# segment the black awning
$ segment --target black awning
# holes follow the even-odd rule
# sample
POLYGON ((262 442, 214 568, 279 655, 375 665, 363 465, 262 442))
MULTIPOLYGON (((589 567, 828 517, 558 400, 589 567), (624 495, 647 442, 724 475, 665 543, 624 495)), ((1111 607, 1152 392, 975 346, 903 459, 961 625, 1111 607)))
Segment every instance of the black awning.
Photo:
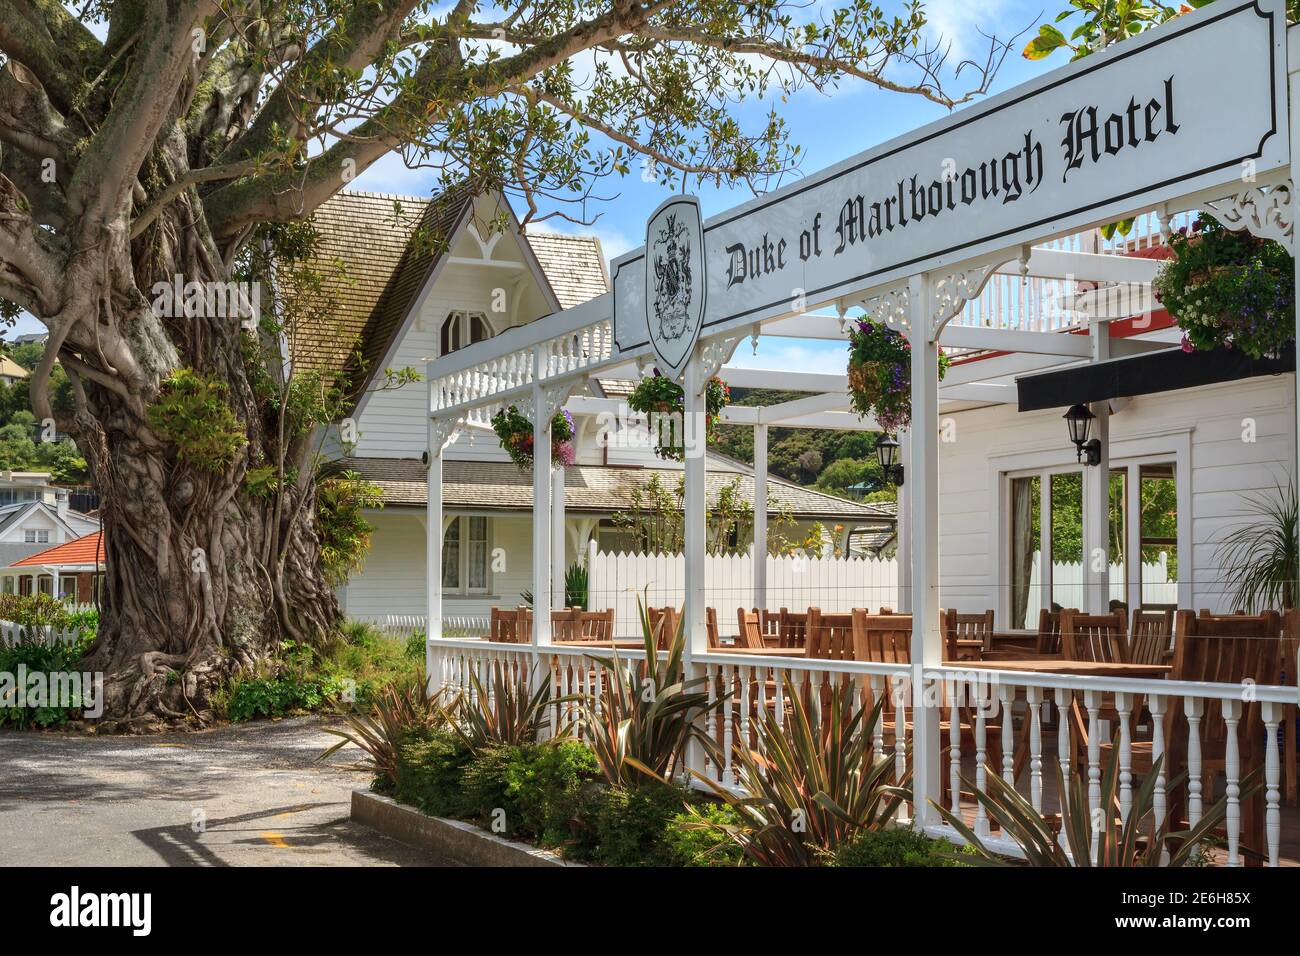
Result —
POLYGON ((1253 359, 1231 349, 1187 353, 1178 348, 1020 377, 1016 380, 1020 412, 1066 407, 1075 404, 1168 391, 1259 376, 1293 372, 1296 368, 1294 343, 1289 343, 1278 359, 1253 359))

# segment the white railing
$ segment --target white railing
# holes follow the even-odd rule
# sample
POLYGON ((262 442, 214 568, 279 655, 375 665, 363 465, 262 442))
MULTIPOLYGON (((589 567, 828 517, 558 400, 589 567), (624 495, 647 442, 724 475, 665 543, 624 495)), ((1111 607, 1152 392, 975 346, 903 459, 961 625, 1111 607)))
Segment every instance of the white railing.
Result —
POLYGON ((537 320, 434 360, 428 366, 431 412, 466 411, 476 406, 507 404, 524 396, 535 382, 543 383, 577 378, 615 360, 616 350, 613 336, 612 296, 605 294, 573 308, 537 320))
MULTIPOLYGON (((1223 754, 1213 762, 1222 764, 1227 866, 1242 865, 1242 804, 1244 712, 1251 702, 1257 702, 1264 731, 1264 834, 1267 865, 1278 866, 1281 842, 1280 724, 1287 706, 1298 703, 1296 687, 1072 676, 972 668, 955 664, 925 670, 926 680, 933 687, 942 686, 949 736, 938 744, 946 753, 950 810, 955 815, 973 815, 975 833, 995 848, 1010 849, 991 836, 991 824, 982 805, 962 799, 959 775, 965 763, 974 773, 977 788, 986 782, 988 723, 999 716, 1001 766, 992 769, 1022 792, 1039 812, 1059 813, 1062 796, 1045 787, 1044 760, 1057 759, 1063 780, 1078 772, 1086 778, 1090 813, 1096 814, 1101 798, 1102 752, 1117 735, 1121 818, 1132 809, 1138 778, 1166 753, 1166 737, 1173 728, 1172 742, 1186 763, 1160 766, 1154 789, 1153 816, 1162 821, 1175 799, 1167 782, 1186 769, 1185 818, 1193 826, 1215 800, 1217 791, 1203 787, 1208 763, 1203 757, 1208 704, 1218 709, 1226 728, 1223 754), (1044 727, 1048 710, 1056 714, 1055 754, 1046 753, 1044 727), (1135 731, 1142 722, 1151 738, 1142 748, 1146 761, 1135 761, 1135 731), (1073 713, 1083 719, 1087 745, 1067 731, 1073 713), (1112 732, 1102 714, 1115 714, 1117 730, 1112 732), (969 707, 966 719, 956 706, 964 701, 969 707), (973 715, 975 727, 963 726, 973 715)), ((956 830, 937 824, 932 833, 960 840, 956 830)), ((916 752, 924 751, 926 741, 914 740, 916 752)))
MULTIPOLYGON (((709 652, 692 658, 692 677, 705 678, 711 702, 729 696, 705 722, 724 756, 718 765, 699 752, 691 755, 695 769, 724 787, 740 785, 732 756, 739 745, 762 751, 762 716, 790 717, 787 683, 814 709, 820 708, 824 688, 847 679, 857 687, 853 706, 866 708, 882 698, 894 702, 890 720, 872 727, 872 758, 891 761, 898 778, 919 761, 930 761, 935 747, 943 793, 930 795, 966 822, 989 848, 1017 855, 1019 849, 1000 832, 962 778, 985 790, 991 772, 1018 789, 1040 813, 1059 815, 1063 800, 1047 762, 1055 760, 1065 781, 1079 773, 1085 780, 1091 818, 1100 804, 1104 752, 1117 739, 1119 775, 1117 788, 1121 817, 1132 810, 1141 778, 1165 753, 1168 739, 1182 759, 1172 766, 1162 759, 1154 788, 1153 815, 1159 821, 1178 803, 1188 824, 1193 826, 1223 793, 1226 848, 1218 861, 1234 867, 1244 862, 1244 758, 1252 744, 1244 717, 1255 706, 1264 729, 1262 850, 1268 866, 1278 866, 1282 841, 1280 731, 1286 708, 1300 700, 1296 687, 1088 677, 947 665, 925 669, 923 694, 913 695, 908 664, 817 660, 709 652), (932 706, 945 729, 935 738, 914 737, 905 707, 932 706), (1221 753, 1208 753, 1206 727, 1216 711, 1226 728, 1221 753), (1222 789, 1205 785, 1208 768, 1222 776, 1222 789), (1176 793, 1170 781, 1186 769, 1186 786, 1176 793), (1140 729, 1147 742, 1134 743, 1140 729)), ((549 673, 557 696, 582 695, 598 698, 608 674, 590 656, 610 657, 611 650, 547 647, 468 640, 431 641, 431 686, 453 693, 474 694, 473 674, 490 694, 493 668, 529 676, 530 683, 549 673)), ((961 834, 925 809, 927 833, 962 843, 961 834)), ((618 657, 633 667, 645 654, 619 651, 618 657)), ((578 704, 562 703, 562 721, 572 720, 578 704)), ((899 823, 921 811, 914 805, 899 808, 899 823)))

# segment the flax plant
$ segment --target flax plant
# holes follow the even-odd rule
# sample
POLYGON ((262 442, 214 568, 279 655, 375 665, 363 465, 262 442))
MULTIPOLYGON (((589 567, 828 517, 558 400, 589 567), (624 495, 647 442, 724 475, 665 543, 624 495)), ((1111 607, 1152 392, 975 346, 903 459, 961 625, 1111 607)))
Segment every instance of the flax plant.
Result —
POLYGON ((539 680, 535 669, 527 672, 522 666, 510 667, 497 663, 492 667, 489 686, 485 687, 477 674, 470 673, 470 691, 458 696, 452 706, 452 730, 474 754, 493 746, 513 746, 536 743, 551 723, 553 706, 557 717, 552 738, 568 737, 570 727, 558 722, 558 705, 577 699, 571 696, 552 699, 552 687, 548 672, 539 680))
POLYGON ((695 774, 741 816, 741 825, 726 828, 752 862, 765 866, 810 866, 822 863, 837 847, 862 831, 886 827, 903 801, 910 800, 910 770, 896 781, 894 756, 874 759, 872 741, 885 699, 881 698, 870 711, 858 705, 856 684, 841 680, 830 690, 828 702, 820 709, 807 706, 804 693, 787 675, 783 678, 784 698, 789 708, 785 724, 781 715, 765 709, 758 718, 755 750, 738 741, 732 759, 738 785, 736 791, 700 774, 695 774))
POLYGON ((325 760, 348 744, 353 744, 365 753, 365 760, 353 768, 365 771, 391 784, 395 779, 397 753, 403 739, 412 733, 433 729, 448 724, 449 718, 441 693, 430 695, 422 674, 417 680, 403 687, 388 685, 380 691, 369 714, 350 710, 344 714, 347 728, 324 728, 325 732, 341 739, 322 753, 316 760, 325 760))
POLYGON ((638 601, 645 649, 645 662, 635 662, 620 658, 616 651, 611 657, 588 655, 607 674, 599 695, 584 698, 579 717, 583 738, 595 754, 602 775, 611 786, 622 787, 657 781, 670 781, 682 775, 688 748, 694 743, 713 758, 718 755, 717 745, 705 730, 705 718, 723 704, 725 694, 710 703, 705 678, 687 678, 683 658, 685 640, 682 620, 668 641, 666 650, 661 659, 645 605, 638 601))
POLYGON ((1231 532, 1221 541, 1217 556, 1224 580, 1233 583, 1233 605, 1252 612, 1268 608, 1295 608, 1297 581, 1300 576, 1300 522, 1295 481, 1290 481, 1285 488, 1278 484, 1275 495, 1255 495, 1248 499, 1248 514, 1256 520, 1231 532))
MULTIPOLYGON (((1209 808, 1195 825, 1184 831, 1173 831, 1170 814, 1158 822, 1154 809, 1154 792, 1164 757, 1156 759, 1140 785, 1133 790, 1130 812, 1122 817, 1119 793, 1118 746, 1114 746, 1102 774, 1100 812, 1092 813, 1082 774, 1072 774, 1067 785, 1062 782, 1059 765, 1051 763, 1062 799, 1061 820, 1064 846, 1040 811, 990 767, 987 789, 981 790, 963 776, 963 781, 1007 837, 1021 847, 1026 865, 1037 867, 1179 867, 1200 865, 1204 858, 1199 846, 1225 818, 1227 806, 1226 796, 1209 808)), ((959 815, 931 801, 938 811, 979 854, 962 858, 973 865, 1009 866, 1023 863, 989 850, 959 815)), ((1259 789, 1255 772, 1242 781, 1240 800, 1245 801, 1259 789)), ((1185 771, 1166 782, 1171 794, 1187 783, 1185 771)))

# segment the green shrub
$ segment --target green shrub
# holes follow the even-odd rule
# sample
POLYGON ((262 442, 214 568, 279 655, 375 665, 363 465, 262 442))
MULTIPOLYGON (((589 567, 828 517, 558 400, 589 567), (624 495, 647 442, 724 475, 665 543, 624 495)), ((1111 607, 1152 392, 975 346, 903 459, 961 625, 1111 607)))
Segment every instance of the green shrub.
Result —
MULTIPOLYGON (((85 638, 75 644, 45 643, 25 640, 9 647, 0 647, 0 673, 12 675, 16 683, 20 666, 25 666, 27 674, 75 671, 91 638, 85 638)), ((87 701, 73 699, 70 707, 52 706, 16 706, 16 687, 11 691, 14 699, 10 699, 10 689, 0 685, 0 726, 11 726, 22 729, 60 725, 82 716, 87 701)))
POLYGON ((562 847, 572 842, 577 823, 599 769, 594 755, 588 747, 573 740, 561 740, 530 747, 515 748, 518 757, 506 769, 507 792, 519 817, 522 831, 536 837, 545 846, 562 847))
POLYGON ((958 848, 947 841, 931 839, 910 829, 896 827, 870 831, 862 831, 837 849, 831 859, 832 865, 839 867, 938 867, 965 866, 969 864, 953 858, 954 854, 969 854, 975 852, 969 848, 958 848))
POLYGON ((673 853, 664 836, 671 820, 685 809, 688 798, 685 789, 661 783, 647 783, 633 788, 612 788, 604 791, 601 797, 589 811, 594 810, 595 860, 609 866, 670 866, 675 864, 673 853))
POLYGON ((411 735, 398 747, 394 795, 397 800, 415 806, 423 812, 436 816, 458 816, 466 811, 466 803, 463 793, 463 776, 472 754, 456 735, 444 729, 434 729, 411 735))
POLYGON ((422 662, 425 660, 426 650, 426 642, 424 633, 417 632, 412 634, 406 639, 404 651, 408 658, 422 662))
POLYGON ((505 745, 483 747, 476 752, 465 766, 461 778, 461 797, 464 813, 467 818, 504 837, 522 836, 521 816, 516 810, 514 799, 509 792, 508 773, 510 765, 516 765, 526 759, 523 754, 525 747, 505 745), (493 827, 499 821, 504 825, 504 830, 493 827), (504 819, 498 818, 497 811, 503 811, 504 819))
POLYGON ((677 813, 669 822, 664 837, 674 865, 681 866, 708 867, 745 865, 744 850, 732 838, 730 829, 744 824, 740 816, 730 805, 706 802, 677 813))

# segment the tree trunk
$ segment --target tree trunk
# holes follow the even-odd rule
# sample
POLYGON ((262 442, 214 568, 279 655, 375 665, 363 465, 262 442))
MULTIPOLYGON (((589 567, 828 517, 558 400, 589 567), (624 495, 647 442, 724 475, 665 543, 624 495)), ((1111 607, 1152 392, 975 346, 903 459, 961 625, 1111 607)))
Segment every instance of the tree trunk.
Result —
POLYGON ((249 467, 275 461, 276 429, 264 421, 245 366, 246 354, 258 355, 255 339, 231 315, 159 315, 153 283, 228 282, 229 270, 215 254, 201 224, 182 200, 163 224, 130 247, 119 237, 116 257, 98 253, 68 276, 78 308, 99 310, 101 326, 120 329, 129 368, 119 366, 117 355, 84 341, 65 343, 61 355, 73 381, 77 407, 70 428, 101 492, 106 569, 100 628, 82 666, 105 674, 103 727, 118 730, 148 730, 183 719, 200 726, 212 721, 212 694, 235 670, 273 657, 284 638, 316 642, 338 622, 338 605, 319 568, 319 547, 314 528, 314 475, 284 488, 284 501, 249 494, 243 484, 249 467), (168 375, 183 366, 228 385, 225 399, 246 431, 247 444, 226 468, 216 471, 181 460, 180 449, 151 425, 148 410, 168 375))

